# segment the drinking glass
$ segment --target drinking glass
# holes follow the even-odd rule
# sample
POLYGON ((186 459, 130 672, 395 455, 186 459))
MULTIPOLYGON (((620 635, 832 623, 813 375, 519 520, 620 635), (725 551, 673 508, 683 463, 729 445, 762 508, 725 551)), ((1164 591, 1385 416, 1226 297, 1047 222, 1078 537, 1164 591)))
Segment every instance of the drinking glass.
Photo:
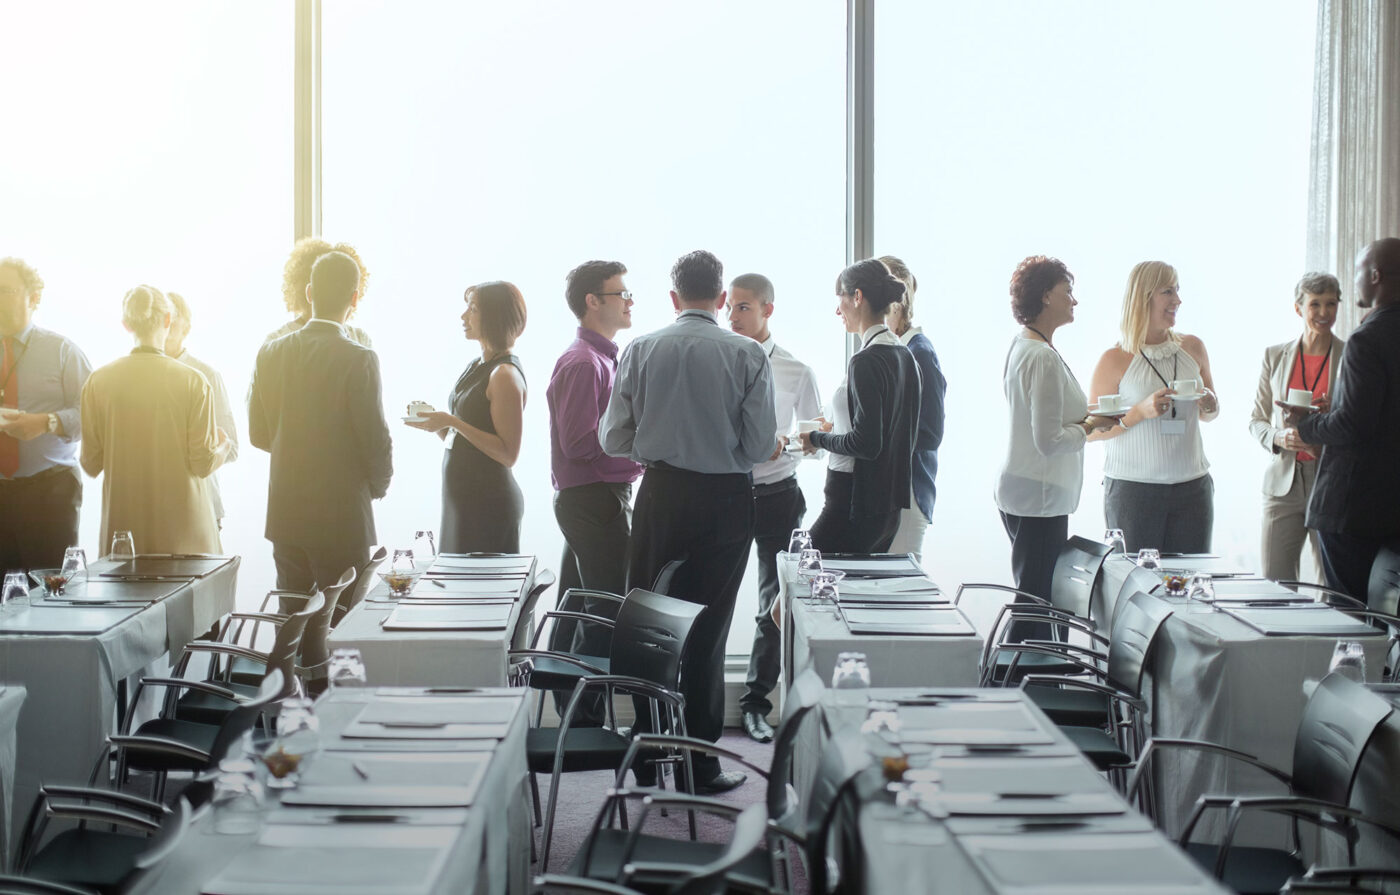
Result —
POLYGON ((811 536, 808 530, 798 528, 793 530, 791 534, 787 552, 794 555, 799 555, 805 550, 811 547, 811 536))
POLYGON ((0 606, 14 604, 18 601, 28 597, 30 587, 28 575, 22 571, 11 571, 4 574, 3 591, 0 591, 0 606))
POLYGON ((258 781, 254 763, 248 759, 234 758, 221 761, 211 801, 214 818, 214 832, 221 834, 238 835, 249 835, 257 832, 262 825, 262 811, 265 795, 263 785, 258 781))
POLYGON ((832 689, 836 691, 835 700, 839 705, 857 705, 867 701, 870 684, 870 674, 865 654, 860 652, 843 652, 838 655, 832 678, 832 689))
POLYGON ((1161 570, 1160 555, 1160 551, 1155 548, 1143 548, 1139 550, 1136 561, 1138 566, 1148 570, 1157 571, 1161 570))
POLYGON ((277 734, 270 750, 263 755, 262 759, 270 774, 267 784, 268 788, 277 789, 294 788, 298 782, 298 770, 301 763, 320 749, 319 719, 315 716, 312 701, 299 695, 284 699, 276 723, 277 734))
POLYGON ((124 562, 135 558, 134 538, 131 531, 115 531, 112 537, 109 555, 110 559, 117 562, 124 562))
POLYGON ((902 728, 902 720, 898 717, 898 703, 872 699, 867 706, 867 717, 861 728, 862 734, 873 734, 888 742, 899 742, 899 734, 902 728))
POLYGON ((827 604, 835 617, 840 617, 840 612, 838 604, 839 592, 838 584, 846 574, 840 570, 820 570, 811 577, 810 584, 810 595, 814 605, 827 604))
POLYGON ((432 558, 437 555, 434 532, 430 530, 420 530, 415 532, 414 538, 413 549, 416 555, 432 558))
POLYGON ((86 582, 88 578, 88 571, 85 550, 77 545, 65 549, 64 559, 61 568, 62 572, 72 581, 79 581, 86 582))
POLYGON ((1124 533, 1121 529, 1113 528, 1105 530, 1104 540, 1110 549, 1110 554, 1115 553, 1125 556, 1127 555, 1126 545, 1124 533))
POLYGON ((361 687, 367 684, 366 671, 361 652, 356 648, 337 648, 331 652, 328 668, 328 683, 331 690, 341 687, 361 687))
POLYGON ((395 548, 393 554, 389 569, 391 573, 407 574, 415 572, 416 568, 414 550, 407 548, 395 548))
POLYGON ((809 578, 814 574, 822 570, 821 554, 819 550, 809 547, 801 551, 798 563, 798 575, 809 578))
POLYGON ((1361 643, 1353 641, 1337 641, 1329 667, 1329 673, 1338 673, 1358 683, 1365 683, 1366 677, 1366 666, 1364 650, 1361 643))
POLYGON ((1187 600, 1197 600, 1213 604, 1216 596, 1213 580, 1209 573, 1197 572, 1190 576, 1187 583, 1186 596, 1187 600))

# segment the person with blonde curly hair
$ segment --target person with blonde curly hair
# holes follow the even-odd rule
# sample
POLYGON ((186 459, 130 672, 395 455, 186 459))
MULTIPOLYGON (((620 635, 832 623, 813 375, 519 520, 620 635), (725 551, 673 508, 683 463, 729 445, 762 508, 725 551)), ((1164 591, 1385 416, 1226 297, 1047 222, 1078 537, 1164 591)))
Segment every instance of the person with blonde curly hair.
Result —
POLYGON ((94 371, 83 388, 81 404, 82 431, 81 464, 90 477, 103 476, 103 505, 100 542, 104 549, 116 531, 130 531, 139 553, 220 553, 219 530, 205 479, 223 464, 231 448, 227 433, 216 425, 213 389, 201 373, 163 353, 171 327, 174 307, 162 291, 143 284, 128 291, 122 301, 122 324, 137 343, 131 353, 94 371))
POLYGON ((0 258, 0 572, 60 565, 65 549, 78 543, 79 515, 83 489, 78 467, 78 442, 82 433, 79 408, 81 390, 92 369, 82 351, 66 337, 33 324, 45 284, 35 269, 19 258, 0 258))
MULTIPOLYGON (((317 260, 333 251, 347 255, 355 261, 360 273, 359 295, 362 299, 367 286, 369 274, 356 250, 347 243, 332 244, 318 237, 307 237, 297 241, 284 266, 282 286, 282 297, 287 310, 294 318, 270 334, 264 339, 264 344, 301 329, 313 316, 308 292, 310 285, 312 268, 317 260)), ((365 331, 346 322, 344 326, 345 333, 353 341, 367 348, 372 348, 371 339, 365 331)))

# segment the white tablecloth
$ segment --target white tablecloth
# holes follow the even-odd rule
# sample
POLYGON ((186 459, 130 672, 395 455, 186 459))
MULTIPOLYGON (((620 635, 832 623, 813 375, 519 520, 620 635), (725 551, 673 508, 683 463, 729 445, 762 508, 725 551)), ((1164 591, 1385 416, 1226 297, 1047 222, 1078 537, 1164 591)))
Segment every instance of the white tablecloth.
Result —
POLYGON ((829 681, 839 653, 853 650, 866 654, 873 686, 976 686, 978 677, 978 664, 983 644, 981 637, 974 633, 956 636, 934 636, 894 634, 851 634, 843 620, 834 616, 828 606, 815 606, 799 600, 789 602, 792 631, 792 664, 795 675, 812 667, 824 681, 829 681))
POLYGON ((26 695, 26 687, 19 685, 0 682, 0 871, 9 867, 10 857, 9 843, 14 817, 14 782, 16 767, 17 733, 20 711, 26 695))
MULTIPOLYGON (((446 858, 429 890, 457 895, 496 895, 528 892, 532 823, 529 809, 525 739, 528 724, 524 691, 515 690, 495 698, 513 699, 515 707, 507 734, 494 748, 479 789, 468 809, 412 809, 415 814, 437 811, 451 817, 446 858)), ((258 836, 214 833, 212 816, 202 816, 166 862, 146 873, 128 891, 134 895, 196 895, 244 850, 250 847, 258 836)), ((378 693, 373 688, 341 689, 326 696, 317 705, 323 743, 329 744, 378 693)), ((283 895, 336 895, 367 890, 317 885, 325 870, 308 854, 304 876, 280 881, 267 891, 283 895)), ((414 831, 401 824, 360 822, 335 826, 347 835, 384 839, 414 831)), ((270 795, 267 810, 276 810, 275 797, 270 795)), ((286 810, 306 812, 334 810, 299 808, 286 810)))

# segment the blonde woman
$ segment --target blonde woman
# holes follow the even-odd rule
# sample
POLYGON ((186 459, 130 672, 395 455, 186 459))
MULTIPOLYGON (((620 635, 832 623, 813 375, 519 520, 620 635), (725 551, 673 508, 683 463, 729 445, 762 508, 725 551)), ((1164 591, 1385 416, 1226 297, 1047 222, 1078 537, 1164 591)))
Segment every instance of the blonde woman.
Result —
MULTIPOLYGON (((313 316, 308 294, 312 267, 319 258, 331 252, 340 252, 352 258, 360 270, 359 297, 363 299, 369 275, 359 255, 353 247, 345 243, 332 244, 320 238, 308 237, 297 241, 284 266, 282 289, 282 297, 287 310, 294 318, 270 334, 264 339, 264 344, 301 329, 313 316)), ((367 348, 372 348, 371 339, 365 331, 348 323, 343 326, 346 337, 367 348)))
POLYGON ((1320 448, 1302 443, 1296 428, 1287 425, 1282 410, 1274 402, 1286 399, 1291 388, 1311 391, 1314 401, 1324 400, 1332 393, 1345 342, 1332 333, 1340 302, 1340 282, 1328 273, 1309 273, 1295 287, 1294 309, 1305 325, 1299 338, 1266 348, 1249 431, 1271 456, 1263 481, 1263 513, 1261 539, 1262 575, 1273 580, 1298 580, 1300 556, 1305 541, 1309 541, 1317 569, 1321 572, 1322 562, 1317 533, 1305 528, 1305 514, 1314 483, 1320 448))
POLYGON ((82 445, 80 463, 89 476, 103 476, 103 502, 100 544, 104 553, 114 531, 131 531, 138 550, 143 553, 218 553, 221 549, 215 516, 203 480, 223 464, 231 447, 227 434, 216 426, 213 391, 202 373, 167 356, 163 351, 172 323, 172 304, 159 289, 139 285, 124 296, 122 322, 137 344, 130 354, 94 371, 83 388, 81 400, 82 445))
POLYGON ((1106 394, 1118 394, 1129 410, 1112 429, 1092 434, 1089 439, 1106 442, 1104 498, 1106 525, 1123 530, 1128 551, 1149 547, 1175 553, 1209 552, 1213 525, 1213 488, 1198 426, 1220 415, 1206 348, 1200 338, 1175 332, 1176 315, 1182 303, 1176 269, 1161 261, 1150 261, 1137 264, 1130 273, 1123 301, 1120 342, 1102 355, 1091 380, 1092 401, 1106 394), (1195 382, 1194 392, 1179 392, 1173 386, 1187 380, 1195 382))

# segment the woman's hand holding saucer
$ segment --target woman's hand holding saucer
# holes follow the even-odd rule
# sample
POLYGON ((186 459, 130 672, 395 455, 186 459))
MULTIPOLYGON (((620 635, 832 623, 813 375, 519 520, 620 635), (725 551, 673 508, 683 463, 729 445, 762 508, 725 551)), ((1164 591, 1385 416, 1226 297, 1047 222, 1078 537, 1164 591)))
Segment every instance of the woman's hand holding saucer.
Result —
POLYGON ((442 411, 420 412, 418 420, 405 419, 405 425, 418 429, 430 432, 438 432, 450 427, 452 422, 455 418, 449 413, 442 411))

